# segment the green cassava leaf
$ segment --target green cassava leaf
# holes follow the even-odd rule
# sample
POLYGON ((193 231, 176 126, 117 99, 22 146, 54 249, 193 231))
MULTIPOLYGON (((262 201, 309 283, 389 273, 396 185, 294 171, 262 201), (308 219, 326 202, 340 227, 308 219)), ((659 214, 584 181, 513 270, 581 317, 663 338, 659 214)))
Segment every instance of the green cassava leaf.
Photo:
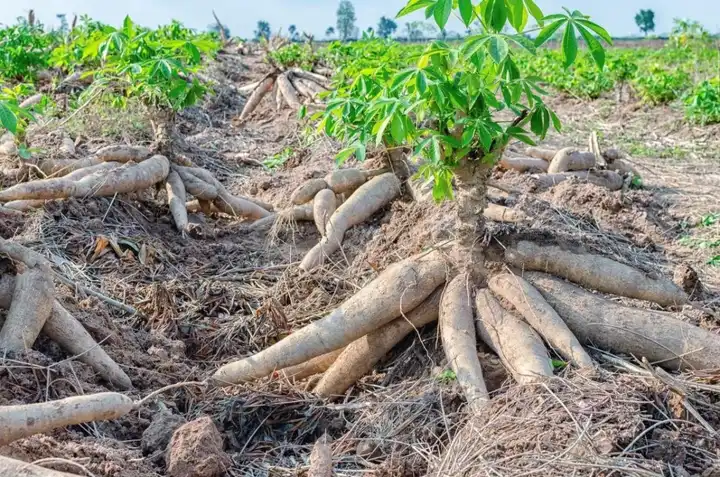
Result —
POLYGON ((604 28, 597 24, 586 19, 577 19, 576 23, 585 27, 591 30, 601 37, 604 41, 610 45, 612 45, 612 38, 609 34, 604 28))
POLYGON ((561 19, 549 24, 543 28, 535 39, 535 44, 537 48, 542 45, 552 38, 556 31, 560 29, 567 20, 561 19))
POLYGON ((473 20, 474 12, 472 2, 472 0, 459 0, 459 7, 461 18, 466 27, 470 25, 473 20))
POLYGON ((534 18, 540 27, 544 27, 544 19, 543 21, 544 16, 542 11, 533 0, 524 0, 524 2, 528 11, 534 18))
POLYGON ((604 49, 600 42, 595 38, 591 32, 582 26, 583 25, 578 24, 577 27, 578 30, 585 41, 592 56, 596 64, 601 71, 604 67, 606 54, 604 49))
POLYGON ((491 36, 488 42, 488 52, 495 62, 495 63, 500 64, 507 58, 509 52, 509 48, 508 44, 504 38, 495 34, 494 36, 491 36))
POLYGON ((6 129, 13 134, 16 134, 17 130, 17 124, 18 122, 17 117, 15 114, 4 102, 0 101, 0 124, 6 129))
POLYGON ((561 49, 563 53, 565 67, 569 67, 577 59, 578 47, 575 25, 570 21, 567 25, 561 44, 561 49))
POLYGON ((434 17, 436 22, 440 29, 444 29, 449 19, 450 15, 452 11, 453 4, 453 0, 437 0, 434 11, 434 17))

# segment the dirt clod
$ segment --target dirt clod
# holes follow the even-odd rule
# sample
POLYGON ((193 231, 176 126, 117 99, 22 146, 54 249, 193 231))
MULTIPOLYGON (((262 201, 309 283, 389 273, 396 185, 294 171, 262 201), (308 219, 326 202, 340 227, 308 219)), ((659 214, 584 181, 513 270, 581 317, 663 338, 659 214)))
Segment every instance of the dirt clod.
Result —
POLYGON ((230 458, 223 452, 223 440, 218 430, 210 417, 203 417, 182 426, 174 433, 168 449, 167 460, 167 474, 172 477, 220 477, 231 464, 230 458))
POLYGON ((157 414, 148 428, 143 432, 141 442, 143 451, 146 455, 156 451, 164 451, 167 447, 173 436, 176 430, 187 422, 182 416, 172 414, 165 411, 157 414))

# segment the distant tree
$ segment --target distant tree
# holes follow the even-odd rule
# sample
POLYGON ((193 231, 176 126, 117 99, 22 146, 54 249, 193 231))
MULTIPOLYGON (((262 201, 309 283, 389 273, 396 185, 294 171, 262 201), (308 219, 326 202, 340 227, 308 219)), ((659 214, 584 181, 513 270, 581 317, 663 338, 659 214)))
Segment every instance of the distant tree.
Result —
POLYGON ((410 41, 418 41, 423 39, 424 35, 423 22, 417 21, 411 22, 406 22, 406 29, 407 39, 410 41))
POLYGON ((224 34, 224 38, 228 39, 231 38, 231 32, 229 28, 225 25, 221 26, 223 31, 221 35, 220 26, 216 23, 211 23, 213 24, 209 24, 207 28, 209 32, 214 32, 218 34, 221 38, 224 34))
POLYGON ((331 26, 329 27, 328 27, 325 33, 326 37, 330 37, 334 35, 335 33, 335 28, 331 26))
POLYGON ((288 31, 290 36, 291 41, 298 41, 299 39, 299 33, 298 33, 296 25, 293 24, 288 27, 288 31))
POLYGON ((257 24, 257 29, 254 33, 256 41, 265 38, 263 39, 267 40, 271 37, 271 28, 269 22, 263 20, 259 20, 257 24))
POLYGON ((64 34, 68 33, 69 29, 69 25, 66 16, 66 14, 62 13, 64 14, 56 14, 56 17, 59 19, 60 23, 59 29, 60 33, 64 34))
POLYGON ((383 16, 380 20, 378 26, 377 32, 380 37, 385 38, 389 37, 396 31, 398 27, 397 23, 390 19, 383 16))
POLYGON ((341 0, 337 12, 337 30, 341 40, 346 40, 357 35, 358 30, 355 25, 356 17, 354 6, 350 0, 341 0))
POLYGON ((655 15, 654 11, 649 9, 647 10, 642 9, 635 15, 635 21, 641 31, 647 36, 649 32, 654 31, 655 29, 655 20, 654 22, 655 15))

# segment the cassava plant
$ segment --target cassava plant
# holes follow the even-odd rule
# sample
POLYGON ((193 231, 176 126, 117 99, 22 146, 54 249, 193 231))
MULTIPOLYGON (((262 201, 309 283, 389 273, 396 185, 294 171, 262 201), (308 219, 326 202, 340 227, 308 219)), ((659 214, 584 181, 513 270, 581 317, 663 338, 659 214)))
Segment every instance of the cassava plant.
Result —
MULTIPOLYGON (((595 364, 583 345, 601 342, 608 350, 640 356, 675 367, 716 367, 720 362, 714 350, 720 350, 720 338, 665 314, 623 307, 550 276, 554 275, 602 293, 637 298, 670 308, 688 303, 688 295, 668 279, 648 276, 636 269, 581 249, 528 241, 519 236, 503 236, 503 246, 489 254, 485 239, 486 196, 490 172, 511 140, 534 144, 533 138, 543 138, 551 127, 560 129, 560 119, 548 108, 535 78, 523 77, 514 60, 518 50, 531 54, 561 29, 564 64, 569 67, 578 55, 578 34, 584 39, 598 68, 604 68, 605 53, 600 40, 611 41, 606 31, 577 11, 545 16, 532 1, 500 0, 411 0, 399 15, 422 9, 442 28, 454 13, 467 25, 479 21, 486 32, 469 38, 458 46, 436 41, 419 53, 410 69, 377 39, 355 44, 353 48, 390 52, 374 61, 364 54, 350 54, 347 69, 358 74, 338 73, 326 110, 316 116, 321 131, 350 144, 337 155, 339 163, 353 155, 362 162, 369 147, 384 149, 388 168, 377 170, 342 169, 303 184, 291 196, 294 207, 281 214, 299 220, 315 220, 322 238, 301 262, 301 269, 323 273, 320 266, 341 248, 345 231, 372 216, 400 194, 402 185, 413 191, 415 175, 433 180, 434 199, 455 199, 456 219, 455 238, 392 265, 330 313, 255 355, 222 366, 209 380, 219 387, 270 376, 277 370, 281 380, 323 371, 324 375, 314 392, 327 397, 343 395, 352 384, 409 332, 437 319, 447 360, 473 412, 483 409, 489 398, 477 352, 477 337, 494 350, 515 380, 521 383, 541 382, 554 374, 549 348, 576 367, 591 370, 595 364), (523 35, 530 15, 540 24, 534 42, 523 35), (486 258, 502 264, 489 269, 523 271, 524 277, 511 273, 491 273, 484 267, 486 258), (592 325, 581 318, 592 313, 592 325), (504 33, 508 23, 515 33, 504 33), (682 339, 675 330, 683 326, 682 339)), ((567 171, 571 162, 586 160, 566 149, 552 152, 551 169, 567 171)), ((596 135, 591 136, 591 151, 599 151, 596 135)))

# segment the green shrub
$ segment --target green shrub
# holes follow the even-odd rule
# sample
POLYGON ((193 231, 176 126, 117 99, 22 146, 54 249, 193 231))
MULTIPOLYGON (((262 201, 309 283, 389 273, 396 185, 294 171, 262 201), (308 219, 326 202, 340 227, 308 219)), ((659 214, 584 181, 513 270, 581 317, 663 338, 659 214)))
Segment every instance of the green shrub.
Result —
POLYGON ((690 92, 685 99, 685 111, 687 119, 692 122, 704 125, 716 123, 720 123, 720 78, 714 78, 707 81, 703 81, 690 92))
POLYGON ((680 70, 669 71, 657 65, 650 65, 643 74, 637 76, 633 82, 633 86, 636 92, 642 101, 648 104, 653 105, 666 104, 682 96, 690 84, 690 76, 687 72, 680 70))

